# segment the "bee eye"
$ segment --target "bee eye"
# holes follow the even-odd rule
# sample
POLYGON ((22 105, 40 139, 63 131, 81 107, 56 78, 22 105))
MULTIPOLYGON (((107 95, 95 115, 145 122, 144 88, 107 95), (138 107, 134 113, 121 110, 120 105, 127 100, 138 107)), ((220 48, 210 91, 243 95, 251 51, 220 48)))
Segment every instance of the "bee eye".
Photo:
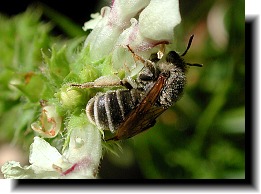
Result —
POLYGON ((153 80, 153 76, 151 76, 146 74, 142 74, 138 77, 143 81, 148 81, 153 80))
POLYGON ((174 63, 181 59, 179 55, 174 51, 170 51, 167 55, 166 57, 166 61, 170 63, 174 63))
POLYGON ((151 61, 155 63, 157 63, 160 59, 158 57, 157 53, 153 53, 153 55, 152 53, 149 59, 151 61))

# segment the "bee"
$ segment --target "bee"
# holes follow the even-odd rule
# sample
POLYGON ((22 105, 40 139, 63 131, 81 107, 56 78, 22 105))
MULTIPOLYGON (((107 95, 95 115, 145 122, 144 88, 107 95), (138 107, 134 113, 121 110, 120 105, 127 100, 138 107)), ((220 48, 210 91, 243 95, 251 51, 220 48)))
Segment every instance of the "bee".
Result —
POLYGON ((116 134, 111 138, 105 140, 107 141, 112 140, 116 141, 130 138, 154 126, 156 122, 156 118, 170 107, 181 98, 186 82, 186 78, 187 66, 203 66, 200 64, 194 64, 186 63, 182 57, 185 56, 191 45, 194 36, 193 34, 190 38, 185 52, 181 55, 174 51, 170 51, 166 56, 165 61, 161 61, 156 52, 148 59, 144 59, 138 55, 127 45, 128 49, 132 53, 135 60, 140 60, 144 65, 143 69, 142 69, 135 80, 128 79, 118 80, 98 79, 99 81, 80 84, 71 84, 71 86, 83 88, 102 87, 119 86, 123 86, 127 89, 120 89, 108 91, 104 93, 99 93, 88 101, 86 108, 86 114, 91 123, 104 130, 107 129, 116 134))

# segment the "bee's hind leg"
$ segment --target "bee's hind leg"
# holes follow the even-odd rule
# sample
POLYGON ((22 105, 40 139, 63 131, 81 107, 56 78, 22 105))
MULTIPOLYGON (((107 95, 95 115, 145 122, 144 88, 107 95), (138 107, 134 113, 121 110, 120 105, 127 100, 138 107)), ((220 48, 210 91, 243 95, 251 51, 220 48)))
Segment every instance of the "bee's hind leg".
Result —
POLYGON ((121 87, 121 86, 125 87, 129 89, 135 88, 137 87, 136 84, 135 79, 134 81, 131 77, 125 78, 122 80, 117 76, 110 75, 108 76, 102 76, 98 78, 92 82, 88 82, 79 84, 80 83, 74 83, 70 84, 71 87, 75 87, 84 89, 85 88, 97 88, 114 87, 121 87))

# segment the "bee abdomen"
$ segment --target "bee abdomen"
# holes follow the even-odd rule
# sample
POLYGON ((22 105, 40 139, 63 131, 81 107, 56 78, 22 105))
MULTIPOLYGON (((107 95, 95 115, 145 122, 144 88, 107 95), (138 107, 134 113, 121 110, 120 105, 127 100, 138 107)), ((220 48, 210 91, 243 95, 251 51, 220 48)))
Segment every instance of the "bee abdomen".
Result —
POLYGON ((126 117, 134 108, 139 102, 141 99, 141 95, 137 94, 136 90, 129 90, 125 89, 127 90, 121 90, 109 91, 105 93, 100 93, 91 99, 89 101, 86 107, 86 112, 89 119, 89 120, 99 128, 104 129, 108 129, 113 132, 115 131, 124 120, 126 117))

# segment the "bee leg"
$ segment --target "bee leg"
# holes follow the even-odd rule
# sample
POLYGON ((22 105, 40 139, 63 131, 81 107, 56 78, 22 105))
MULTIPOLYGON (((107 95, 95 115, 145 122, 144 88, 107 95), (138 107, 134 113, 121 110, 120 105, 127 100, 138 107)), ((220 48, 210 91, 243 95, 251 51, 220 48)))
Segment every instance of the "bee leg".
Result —
POLYGON ((133 51, 129 45, 127 45, 127 47, 131 53, 132 53, 135 60, 138 60, 142 62, 146 68, 150 69, 149 70, 153 75, 153 77, 156 77, 157 73, 157 69, 155 63, 159 60, 161 60, 158 57, 158 53, 152 54, 150 58, 150 60, 143 59, 142 57, 138 55, 133 51))
POLYGON ((152 61, 144 59, 142 59, 144 58, 138 55, 133 51, 129 45, 127 45, 127 47, 131 53, 132 53, 135 60, 139 60, 140 61, 146 66, 150 68, 151 67, 156 68, 154 67, 155 65, 152 61))
POLYGON ((128 88, 126 89, 130 89, 137 88, 137 84, 136 84, 135 80, 134 80, 130 77, 124 78, 122 81, 119 77, 112 75, 108 75, 110 76, 102 76, 98 78, 94 81, 92 82, 88 82, 80 84, 76 83, 70 84, 71 87, 76 87, 84 89, 85 88, 97 88, 114 87, 120 87, 122 86, 128 88))
POLYGON ((80 88, 84 89, 82 88, 93 88, 94 86, 94 82, 89 82, 80 84, 76 83, 70 84, 70 87, 75 87, 80 88))
POLYGON ((113 87, 118 87, 122 86, 122 82, 119 77, 111 75, 107 76, 102 76, 98 78, 94 81, 92 82, 88 82, 80 84, 76 83, 71 84, 69 85, 73 87, 84 88, 96 88, 113 87))

